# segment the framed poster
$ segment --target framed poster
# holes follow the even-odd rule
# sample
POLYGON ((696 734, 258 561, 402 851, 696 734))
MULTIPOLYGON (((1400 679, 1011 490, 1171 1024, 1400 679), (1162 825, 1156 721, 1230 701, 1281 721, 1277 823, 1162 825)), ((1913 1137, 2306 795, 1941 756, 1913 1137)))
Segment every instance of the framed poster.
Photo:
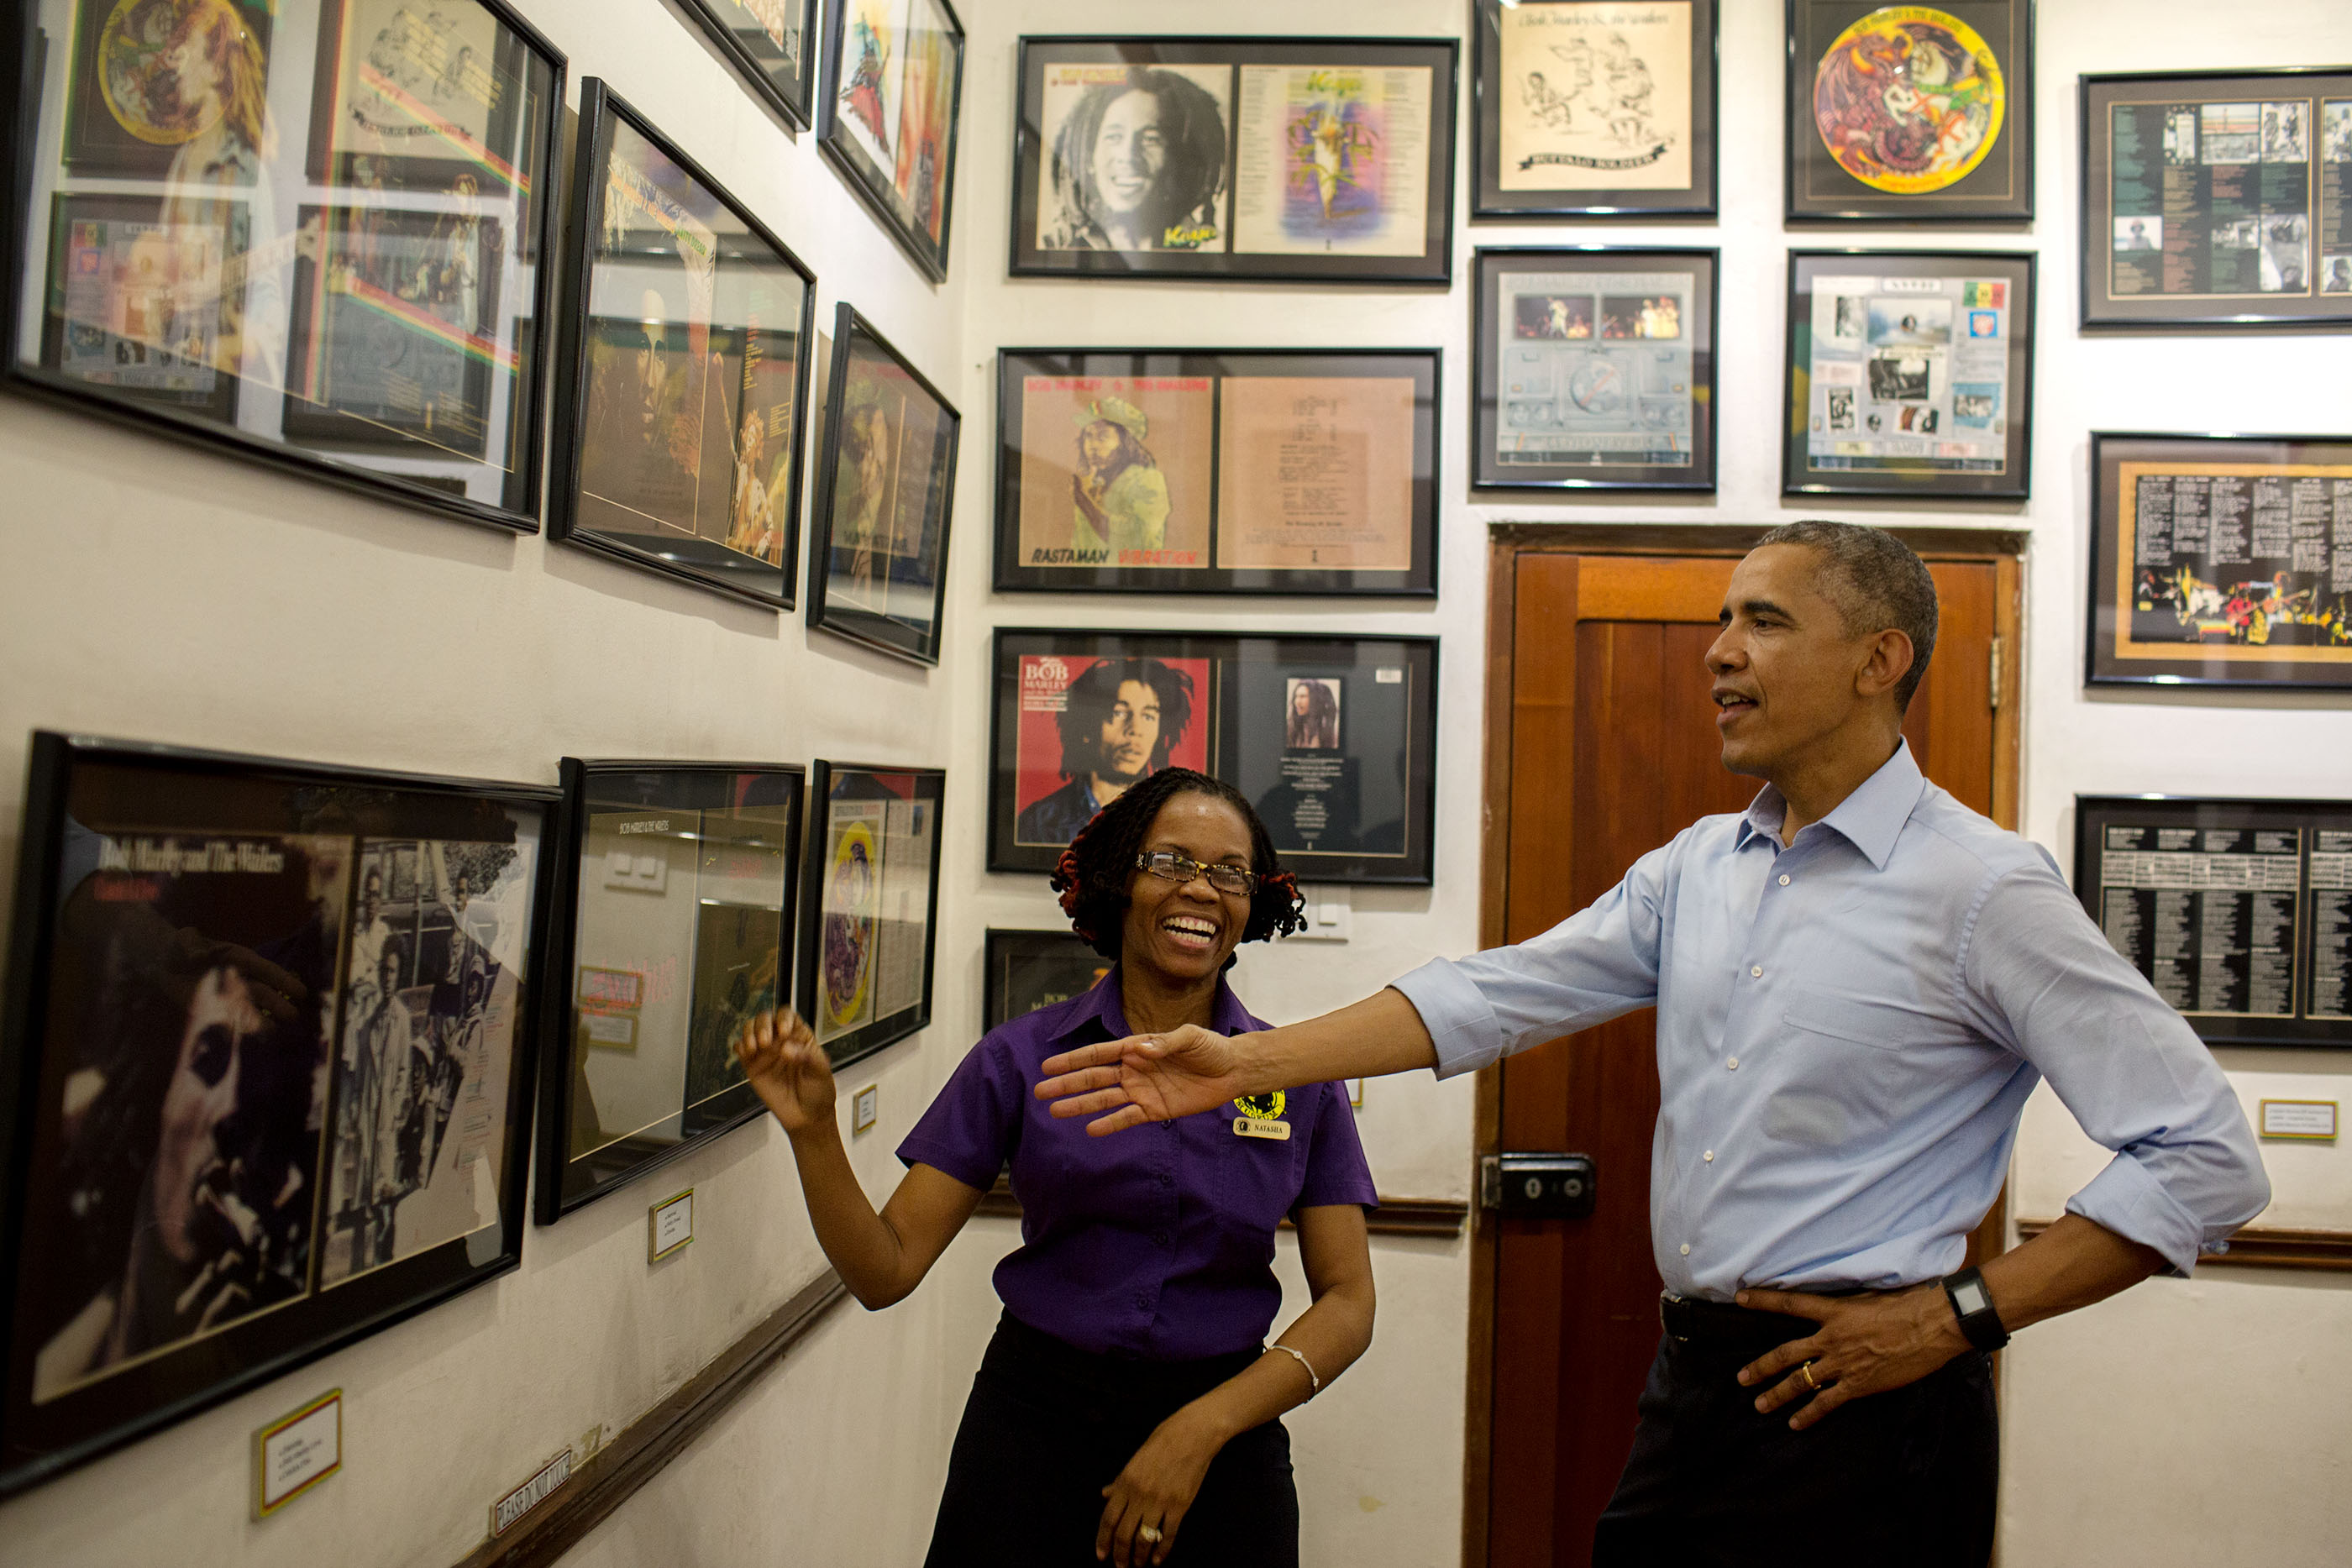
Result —
POLYGON ((811 819, 804 873, 797 1008, 836 1067, 871 1054, 928 1025, 932 1010, 944 777, 941 769, 870 768, 818 760, 810 778, 811 819))
POLYGON ((2083 130, 2082 320, 2084 329, 2252 329, 2352 324, 2352 69, 2333 68, 2084 76, 2080 83, 2083 130))
POLYGON ((815 71, 818 0, 677 0, 686 16, 696 23, 754 91, 798 131, 811 125, 815 71))
POLYGON ((757 1115, 761 1106, 732 1050, 745 1022, 790 1001, 787 956, 799 884, 803 769, 784 766, 563 759, 564 811, 557 841, 557 921, 547 970, 535 1217, 543 1225, 757 1115))
POLYGON ((548 866, 541 852, 554 790, 339 768, 35 733, 0 1061, 14 1113, 0 1126, 8 1193, 0 1218, 8 1385, 0 1411, 0 1490, 16 1492, 514 1268, 520 1245, 539 951, 548 866))
POLYGON ((1000 350, 995 588, 1009 591, 1435 595, 1439 350, 1000 350))
POLYGON ((12 12, 6 53, 26 68, 0 85, 0 152, 19 172, 13 200, 0 206, 6 293, 5 374, 19 387, 73 406, 345 486, 517 531, 537 531, 543 372, 532 330, 552 287, 539 263, 552 232, 547 180, 553 166, 564 59, 499 0, 446 0, 424 9, 395 0, 36 0, 12 12))
POLYGON ((1428 638, 1119 633, 1000 628, 995 636, 988 869, 1045 873, 1094 813, 1130 785, 1167 766, 1187 767, 1229 781, 1255 804, 1286 867, 1306 882, 1426 885, 1431 882, 1437 643, 1428 638))
POLYGON ((2094 434, 2092 437, 2092 514, 2086 683, 2095 685, 2205 685, 2352 690, 2352 438, 2094 434))
POLYGON ((1475 382, 1472 480, 1478 488, 1563 487, 1712 491, 1716 485, 1714 323, 1717 300, 1717 252, 1708 250, 1640 250, 1592 246, 1570 249, 1481 249, 1475 253, 1475 382))
POLYGON ((566 299, 551 480, 551 536, 763 605, 792 605, 814 297, 814 276, 774 235, 596 78, 582 80, 582 141, 574 162, 573 222, 564 259, 566 299))
POLYGON ((2024 498, 2029 495, 2035 261, 2032 254, 1979 251, 1884 252, 1853 250, 1790 252, 1782 494, 1910 495, 1936 498, 2024 498))
POLYGON ((808 622, 924 664, 937 664, 945 591, 945 570, 961 422, 959 412, 846 301, 836 313, 823 454, 816 474, 814 534, 808 558, 808 622))
POLYGON ((1069 929, 1040 931, 990 928, 985 934, 984 1029, 991 1030, 1036 1009, 1086 992, 1110 972, 1113 966, 1069 929))
POLYGON ((1790 221, 1838 220, 1874 223, 2022 224, 2033 214, 2032 0, 1938 0, 1929 5, 1882 5, 1874 0, 1788 0, 1786 213, 1790 221))
POLYGON ((2352 801, 2279 800, 2136 795, 2075 797, 2075 887, 2109 941, 2211 1045, 2352 1046, 2352 801))
POLYGON ((1316 282, 1449 282, 1456 42, 1451 39, 1132 37, 1025 37, 1021 40, 1011 271, 1015 276, 1137 276, 1316 282))
POLYGON ((948 0, 833 0, 829 51, 819 121, 819 145, 922 273, 936 283, 944 281, 947 268, 965 47, 965 32, 948 0))
POLYGON ((1473 217, 1614 216, 1713 216, 1717 211, 1717 32, 1715 0, 1475 0, 1474 15, 1473 217))

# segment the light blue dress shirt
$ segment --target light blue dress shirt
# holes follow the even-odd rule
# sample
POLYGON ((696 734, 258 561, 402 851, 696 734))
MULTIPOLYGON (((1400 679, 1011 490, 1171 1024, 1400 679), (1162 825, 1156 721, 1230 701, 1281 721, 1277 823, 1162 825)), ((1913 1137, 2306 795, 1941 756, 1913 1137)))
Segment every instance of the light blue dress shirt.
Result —
POLYGON ((2002 1185, 2022 1103, 2044 1076, 2088 1134, 2116 1155, 2067 1208, 2158 1251, 2179 1273, 2266 1207, 2270 1189, 2243 1111, 2203 1042, 2105 940, 2041 848, 1990 823, 1924 779, 1906 745, 1824 819, 1780 844, 1784 800, 1768 786, 1744 814, 1706 817, 1640 860, 1612 891, 1539 937, 1457 961, 1435 960, 1397 981, 1434 1038, 1443 1077, 1654 1004, 1662 1103, 1654 1138, 1651 1180, 1654 1250, 1664 1282, 1677 1294, 1724 1300, 1744 1286, 1893 1289, 1948 1274, 2002 1185))

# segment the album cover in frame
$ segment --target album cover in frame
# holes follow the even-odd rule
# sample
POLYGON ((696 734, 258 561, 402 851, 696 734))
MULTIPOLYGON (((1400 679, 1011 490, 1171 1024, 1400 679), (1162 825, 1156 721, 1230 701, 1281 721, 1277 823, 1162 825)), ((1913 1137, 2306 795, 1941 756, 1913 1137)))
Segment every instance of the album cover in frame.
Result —
POLYGON ((2341 564, 2352 556, 2352 437, 2158 434, 2092 432, 2092 511, 2085 679, 2090 685, 2196 685, 2352 691, 2352 596, 2341 564))
POLYGON ((1782 494, 1910 495, 1928 498, 2025 499, 2030 487, 2035 258, 2031 253, 1979 251, 1799 251, 1790 252, 1782 494))
POLYGON ((1011 267, 1013 276, 1142 277, 1303 282, 1444 283, 1450 280, 1456 40, 1333 37, 1055 37, 1021 39, 1011 267))
POLYGON ((1421 637, 1081 632, 999 628, 994 640, 988 869, 1044 873, 1101 807, 1148 775, 1172 765, 1205 772, 1232 784, 1254 803, 1285 866, 1305 882, 1426 886, 1432 881, 1436 641, 1421 637))
POLYGON ((2352 1047, 2352 801, 2242 799, 2146 795, 2075 797, 2075 888, 2109 942, 2210 1045, 2352 1047))
POLYGON ((954 172, 959 149, 965 33, 949 0, 834 0, 818 125, 820 147, 923 275, 937 284, 947 277, 954 172))
POLYGON ((1586 247, 1476 251, 1473 486, 1482 488, 1546 487, 1712 491, 1716 486, 1716 369, 1713 337, 1718 294, 1717 251, 1586 247))
POLYGON ((2033 0, 1938 0, 1929 5, 1884 5, 1873 0, 1788 0, 1786 214, 1790 221, 2021 225, 2033 216, 2033 0))
POLYGON ((845 300, 835 311, 823 450, 816 474, 806 612, 808 622, 922 665, 939 663, 961 414, 930 382, 845 300))
POLYGON ((516 1267, 521 1237, 536 1028, 535 977, 551 880, 544 842, 558 796, 553 789, 377 772, 36 732, 33 744, 0 1049, 5 1204, 0 1210, 0 1332, 9 1360, 0 1417, 0 1490, 16 1492, 516 1267))
POLYGON ((2085 75, 2080 80, 2082 129, 2081 318, 2084 330, 2291 329, 2352 325, 2352 68, 2085 75))
POLYGON ((1717 204, 1717 26, 1715 0, 1474 0, 1473 218, 1714 216, 1717 204))
POLYGON ((1004 349, 999 355, 995 587, 1000 590, 1433 596, 1436 593, 1438 350, 1004 349))
POLYGON ((699 27, 758 97, 770 105, 796 131, 810 127, 815 77, 819 0, 675 0, 685 15, 699 27))
POLYGON ((879 1051, 925 1027, 931 1020, 945 774, 939 768, 870 767, 818 760, 811 772, 799 954, 798 1009, 836 1068, 879 1051))
POLYGON ((790 960, 802 848, 804 770, 794 765, 562 760, 564 807, 556 841, 557 915, 541 991, 545 998, 535 1216, 544 1225, 756 1116, 761 1107, 733 1051, 738 1033, 751 1019, 791 1002, 790 960))
POLYGON ((1113 965, 1066 927, 1059 930, 987 929, 984 938, 984 991, 983 1029, 992 1030, 1041 1008, 1056 1004, 1086 992, 1110 972, 1113 965))
POLYGON ((776 235, 597 78, 582 80, 579 149, 573 163, 572 222, 563 262, 566 280, 550 514, 551 537, 771 608, 792 606, 814 303, 814 276, 776 235))

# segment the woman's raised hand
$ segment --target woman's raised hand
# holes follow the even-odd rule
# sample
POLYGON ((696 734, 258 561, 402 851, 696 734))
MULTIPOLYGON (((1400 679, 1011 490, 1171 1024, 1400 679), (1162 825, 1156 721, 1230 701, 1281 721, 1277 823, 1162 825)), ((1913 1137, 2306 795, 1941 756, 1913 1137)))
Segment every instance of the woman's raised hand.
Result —
POLYGON ((756 1015, 738 1030, 733 1047, 753 1088, 787 1132, 795 1134, 818 1124, 831 1125, 836 1091, 828 1059, 806 1023, 789 1007, 756 1015))

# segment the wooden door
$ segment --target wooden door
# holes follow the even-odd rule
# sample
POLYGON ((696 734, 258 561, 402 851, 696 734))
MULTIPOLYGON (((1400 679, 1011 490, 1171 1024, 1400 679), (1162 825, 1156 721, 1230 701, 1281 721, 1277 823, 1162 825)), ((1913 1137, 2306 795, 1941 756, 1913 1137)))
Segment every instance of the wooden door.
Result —
MULTIPOLYGON (((1597 1208, 1587 1220, 1491 1224, 1492 1327, 1482 1338, 1491 1415, 1484 1513, 1493 1568, 1588 1564, 1593 1527, 1630 1451, 1636 1400, 1659 1336, 1649 1219, 1649 1148, 1659 1102, 1653 1013, 1647 1010, 1513 1057, 1499 1069, 1491 1134, 1500 1149, 1589 1153, 1596 1161, 1597 1208)), ((1610 889, 1637 858, 1703 815, 1744 810, 1759 785, 1722 768, 1705 662, 1736 558, 1578 555, 1525 550, 1511 563, 1508 681, 1507 745, 1490 737, 1490 765, 1508 768, 1505 833, 1500 940, 1517 942, 1540 933, 1610 889)), ((1942 602, 1938 644, 1904 728, 1924 769, 1966 805, 1994 812, 1996 633, 2005 569, 1993 561, 1929 562, 1942 602)))

